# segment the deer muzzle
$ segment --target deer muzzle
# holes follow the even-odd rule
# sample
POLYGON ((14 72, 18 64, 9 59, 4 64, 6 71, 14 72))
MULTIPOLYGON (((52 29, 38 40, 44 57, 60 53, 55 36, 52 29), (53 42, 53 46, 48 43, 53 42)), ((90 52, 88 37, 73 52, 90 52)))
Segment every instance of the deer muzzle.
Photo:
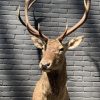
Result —
POLYGON ((40 69, 44 71, 52 70, 50 69, 51 67, 51 62, 49 61, 44 61, 42 59, 39 65, 40 69))

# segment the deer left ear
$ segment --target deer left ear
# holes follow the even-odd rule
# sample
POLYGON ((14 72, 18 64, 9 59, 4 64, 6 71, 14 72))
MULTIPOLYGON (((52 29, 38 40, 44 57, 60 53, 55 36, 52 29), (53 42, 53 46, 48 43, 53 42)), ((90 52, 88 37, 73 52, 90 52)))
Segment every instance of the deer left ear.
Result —
POLYGON ((44 42, 41 38, 34 36, 32 36, 31 39, 33 43, 37 48, 42 49, 43 49, 43 48, 45 44, 45 40, 44 42))
POLYGON ((80 46, 80 44, 82 41, 84 37, 85 36, 79 36, 69 41, 67 46, 68 46, 69 51, 70 50, 76 48, 79 44, 80 46))

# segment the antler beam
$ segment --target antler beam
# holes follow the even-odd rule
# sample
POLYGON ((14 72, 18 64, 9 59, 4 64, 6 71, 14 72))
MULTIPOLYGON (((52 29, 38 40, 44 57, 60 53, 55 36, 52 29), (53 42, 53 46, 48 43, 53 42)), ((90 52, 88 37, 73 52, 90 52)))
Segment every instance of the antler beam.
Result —
POLYGON ((79 22, 78 22, 72 27, 68 29, 67 27, 64 32, 64 33, 59 36, 58 38, 60 41, 64 40, 62 39, 69 35, 74 31, 80 27, 82 25, 83 25, 87 18, 90 7, 90 0, 84 0, 84 6, 85 10, 83 15, 79 22))
MULTIPOLYGON (((33 35, 37 37, 42 37, 46 42, 48 39, 48 37, 41 33, 40 29, 37 30, 30 24, 28 16, 28 11, 31 7, 33 3, 34 4, 36 0, 25 0, 25 21, 23 21, 20 15, 20 6, 18 9, 18 17, 21 23, 26 27, 27 27, 28 31, 33 35)), ((67 36, 71 34, 71 33, 77 29, 82 25, 83 25, 83 22, 84 24, 87 18, 90 7, 90 1, 92 0, 84 0, 84 9, 85 9, 84 13, 82 17, 75 25, 70 28, 69 29, 67 24, 65 30, 66 31, 62 32, 64 33, 59 36, 58 37, 57 39, 61 41, 67 36)))
MULTIPOLYGON (((46 36, 43 34, 38 30, 37 30, 30 24, 28 16, 28 11, 32 5, 34 3, 35 3, 36 0, 25 0, 25 20, 24 22, 20 15, 20 5, 18 8, 18 17, 21 23, 26 27, 27 27, 28 31, 33 35, 37 37, 42 37, 46 42, 48 40, 47 36, 46 36)), ((39 25, 38 24, 38 26, 39 26, 39 25)))

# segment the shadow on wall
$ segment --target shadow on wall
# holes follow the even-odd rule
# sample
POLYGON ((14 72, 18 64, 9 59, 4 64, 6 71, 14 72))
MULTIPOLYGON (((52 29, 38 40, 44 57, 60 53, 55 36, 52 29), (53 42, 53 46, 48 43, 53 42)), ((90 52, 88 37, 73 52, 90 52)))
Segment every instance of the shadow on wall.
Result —
MULTIPOLYGON (((87 22, 87 26, 89 26, 88 30, 87 28, 86 31, 88 33, 87 37, 91 40, 87 41, 88 43, 89 48, 88 49, 86 52, 87 54, 87 56, 89 56, 91 60, 91 62, 92 62, 94 63, 90 65, 96 67, 97 70, 99 74, 99 78, 100 76, 100 28, 98 22, 99 24, 100 20, 99 23, 97 19, 96 21, 96 17, 93 11, 91 10, 90 14, 89 19, 87 22)), ((98 7, 100 8, 99 5, 98 7)), ((92 9, 92 6, 91 7, 92 9)), ((99 17, 99 14, 98 15, 99 17)))
MULTIPOLYGON (((84 31, 84 33, 83 33, 85 36, 84 43, 87 45, 83 46, 83 51, 87 54, 83 55, 84 64, 86 62, 87 62, 91 65, 84 65, 83 69, 84 71, 84 72, 83 79, 84 83, 82 84, 86 85, 84 84, 85 82, 84 78, 85 77, 87 78, 86 82, 88 83, 92 83, 92 84, 97 82, 98 84, 100 81, 100 26, 99 28, 100 22, 99 20, 100 16, 100 12, 99 1, 95 1, 97 2, 91 0, 91 9, 89 13, 88 19, 82 27, 83 27, 84 31), (85 75, 85 71, 87 71, 91 72, 91 75, 87 77, 85 76, 84 75, 85 75), (85 56, 87 57, 85 60, 85 56), (97 5, 94 4, 99 4, 97 5), (87 68, 88 67, 90 68, 87 68)), ((93 86, 89 86, 84 89, 83 88, 83 92, 89 92, 90 93, 91 91, 91 98, 94 95, 94 99, 95 97, 100 98, 99 91, 98 92, 99 88, 98 90, 99 85, 96 89, 96 84, 95 86, 91 87, 93 86), (92 94, 93 92, 94 94, 92 94), (86 91, 85 90, 86 88, 86 91)), ((72 1, 68 0, 70 2, 71 2, 72 5, 76 5, 74 7, 79 15, 79 16, 76 17, 81 18, 82 14, 79 12, 82 11, 83 7, 83 0, 78 0, 80 1, 74 0, 76 1, 70 0, 72 1), (77 5, 79 6, 76 6, 77 5)), ((76 93, 77 91, 75 88, 74 92, 76 93)), ((85 98, 85 94, 84 93, 84 97, 81 98, 85 98)), ((76 34, 77 36, 77 33, 76 34)))
MULTIPOLYGON (((99 22, 98 17, 100 17, 99 14, 99 10, 100 8, 98 4, 99 9, 95 8, 94 9, 98 9, 96 10, 98 12, 96 12, 93 10, 90 11, 88 19, 85 26, 85 30, 87 34, 86 37, 88 39, 84 40, 88 43, 88 47, 86 51, 87 56, 89 56, 91 62, 94 62, 89 66, 93 66, 96 67, 97 70, 99 74, 99 78, 100 76, 100 29, 99 25, 100 21, 99 22), (98 16, 96 16, 97 14, 98 16)), ((93 4, 92 3, 94 2, 91 1, 91 9, 93 9, 93 8, 93 4)))
MULTIPOLYGON (((89 67, 91 67, 87 69, 89 70, 86 69, 88 71, 92 72, 91 73, 91 76, 88 77, 88 82, 95 83, 95 82, 99 83, 100 81, 100 26, 99 28, 100 24, 99 18, 100 16, 100 12, 99 12, 100 10, 99 3, 98 3, 98 7, 96 4, 97 7, 95 7, 94 0, 92 3, 92 0, 91 1, 91 9, 89 13, 88 19, 85 24, 84 27, 84 32, 87 33, 85 37, 85 40, 83 41, 87 42, 88 46, 85 48, 84 46, 84 50, 86 54, 86 56, 90 57, 89 58, 89 60, 87 57, 86 61, 87 61, 91 64, 90 65, 86 67, 89 67), (96 10, 93 10, 94 9, 96 10)), ((95 92, 98 93, 93 95, 94 97, 95 99, 95 97, 100 98, 99 91, 98 91, 99 89, 94 87, 97 87, 93 85, 93 88, 95 89, 88 88, 91 90, 86 91, 89 92, 93 93, 92 92, 94 93, 95 92)), ((85 68, 83 69, 85 70, 86 66, 85 68)), ((78 1, 79 2, 82 0, 78 1)), ((99 2, 100 1, 96 1, 98 2, 99 2)))
MULTIPOLYGON (((88 19, 85 23, 83 27, 84 27, 84 29, 85 33, 88 33, 86 34, 85 35, 85 39, 86 37, 85 42, 89 43, 88 44, 88 45, 87 49, 83 49, 86 50, 87 56, 89 56, 91 60, 91 62, 93 62, 95 67, 96 67, 97 70, 99 74, 99 78, 100 76, 100 29, 99 25, 100 21, 98 20, 99 16, 99 11, 100 7, 99 6, 99 2, 98 5, 99 8, 97 9, 98 8, 93 8, 92 0, 91 1, 91 8, 89 14, 88 19), (95 12, 95 11, 91 9, 95 9, 99 10, 95 12), (96 18, 97 16, 97 20, 96 18)), ((75 9, 79 9, 80 8, 81 10, 83 5, 80 5, 84 3, 81 1, 81 0, 77 2, 77 0, 76 0, 74 1, 75 5, 79 5, 75 7, 77 8, 75 9)))
MULTIPOLYGON (((8 25, 10 24, 7 25, 7 21, 8 22, 6 18, 4 17, 3 16, 2 12, 0 12, 0 16, 1 14, 0 19, 0 46, 1 44, 0 48, 2 51, 1 50, 2 56, 3 54, 1 61, 2 59, 2 64, 0 64, 4 66, 2 67, 0 67, 0 69, 3 69, 4 71, 3 77, 4 75, 4 77, 2 81, 3 81, 3 86, 5 87, 2 87, 6 89, 2 90, 3 92, 3 96, 2 96, 0 95, 2 97, 4 98, 3 99, 8 97, 9 100, 30 100, 30 93, 24 91, 28 90, 27 89, 27 85, 28 87, 27 83, 24 83, 24 77, 26 76, 22 76, 19 74, 21 74, 20 70, 16 70, 12 69, 19 66, 18 62, 19 63, 20 62, 16 61, 16 55, 17 55, 14 49, 14 43, 13 45, 14 36, 12 39, 13 33, 13 31, 10 31, 12 30, 16 30, 12 28, 9 32, 9 27, 8 25)), ((3 8, 1 7, 6 5, 1 4, 2 6, 0 6, 0 10, 3 10, 3 8)), ((11 25, 13 26, 10 26, 10 28, 12 27, 15 25, 11 25)), ((0 77, 2 78, 2 74, 0 77)))
MULTIPOLYGON (((36 18, 35 13, 35 7, 33 10, 33 17, 35 29, 39 30, 38 29, 38 24, 39 24, 45 19, 43 18, 36 18)), ((41 60, 42 50, 37 48, 37 52, 39 61, 41 60)), ((34 7, 34 6, 33 5, 33 7, 34 7)), ((41 28, 41 27, 40 26, 40 28, 41 28)), ((41 32, 41 29, 40 30, 41 32)))
MULTIPOLYGON (((100 84, 100 26, 99 28, 100 24, 99 25, 100 21, 99 22, 98 17, 100 17, 99 12, 100 8, 98 4, 98 9, 97 9, 98 11, 96 12, 95 12, 92 10, 91 10, 88 18, 89 18, 86 24, 87 27, 90 27, 85 30, 86 32, 87 33, 88 33, 86 37, 89 39, 86 39, 86 41, 88 44, 88 48, 86 49, 84 49, 86 53, 86 55, 90 58, 88 59, 90 62, 90 66, 86 66, 88 67, 90 67, 89 70, 91 73, 91 77, 88 81, 92 82, 93 83, 94 81, 93 88, 92 90, 90 87, 90 91, 96 94, 91 95, 94 97, 100 98, 100 94, 99 96, 100 91, 97 90, 100 90, 100 87, 96 84, 100 84), (96 13, 98 14, 95 14, 96 13)), ((92 8, 93 6, 92 7, 91 5, 91 9, 94 9, 92 8)), ((93 5, 92 2, 90 3, 93 5)), ((96 8, 94 8, 95 10, 96 11, 96 8)), ((85 70, 86 67, 83 69, 85 70)))

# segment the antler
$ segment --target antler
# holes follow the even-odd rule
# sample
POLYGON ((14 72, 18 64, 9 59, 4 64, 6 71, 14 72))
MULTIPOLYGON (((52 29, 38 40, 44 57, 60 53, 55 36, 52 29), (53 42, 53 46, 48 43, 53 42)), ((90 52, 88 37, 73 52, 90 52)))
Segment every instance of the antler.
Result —
POLYGON ((65 37, 69 35, 74 31, 80 27, 82 25, 84 25, 82 24, 86 21, 90 7, 90 0, 84 0, 84 6, 85 10, 83 15, 79 22, 78 22, 72 27, 68 29, 68 28, 67 26, 63 34, 61 34, 58 38, 61 42, 65 37))
MULTIPOLYGON (((33 35, 38 37, 42 37, 46 42, 48 39, 46 35, 45 37, 45 35, 41 33, 40 29, 38 26, 38 30, 37 30, 34 28, 32 26, 29 21, 28 15, 28 11, 32 5, 36 0, 25 0, 25 21, 23 21, 20 15, 20 7, 19 5, 18 12, 18 17, 21 23, 26 27, 27 27, 28 31, 33 35)), ((71 34, 71 33, 77 29, 82 25, 84 25, 82 24, 86 21, 88 14, 90 6, 90 0, 84 0, 84 9, 85 9, 84 13, 82 17, 79 21, 80 22, 78 22, 72 27, 68 29, 68 25, 67 24, 64 32, 64 33, 60 35, 57 39, 61 41, 67 36, 71 34)), ((39 26, 41 25, 37 25, 39 26)))
MULTIPOLYGON (((48 40, 47 36, 46 36, 40 32, 40 28, 39 30, 40 27, 38 27, 38 30, 37 30, 34 28, 32 26, 29 21, 28 15, 28 11, 32 5, 36 0, 25 0, 25 21, 23 21, 20 15, 20 5, 18 8, 18 17, 21 23, 26 27, 27 27, 28 31, 33 35, 38 37, 42 37, 46 42, 48 40)), ((37 25, 39 26, 41 25, 37 25)))

